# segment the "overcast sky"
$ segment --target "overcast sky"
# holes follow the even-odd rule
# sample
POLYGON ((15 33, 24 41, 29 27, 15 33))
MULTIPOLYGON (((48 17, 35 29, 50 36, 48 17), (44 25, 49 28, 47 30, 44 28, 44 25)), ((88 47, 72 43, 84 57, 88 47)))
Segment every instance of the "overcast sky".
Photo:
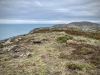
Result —
POLYGON ((100 22, 100 0, 0 0, 0 23, 67 23, 73 21, 85 21, 100 22))

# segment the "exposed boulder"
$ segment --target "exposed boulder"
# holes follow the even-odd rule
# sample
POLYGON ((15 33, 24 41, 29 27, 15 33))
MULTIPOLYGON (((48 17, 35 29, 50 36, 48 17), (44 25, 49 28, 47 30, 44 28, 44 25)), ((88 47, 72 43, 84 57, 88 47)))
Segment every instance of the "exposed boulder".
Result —
POLYGON ((33 40, 33 44, 41 44, 43 42, 40 40, 33 40))
POLYGON ((17 42, 23 39, 21 38, 16 38, 15 41, 17 42))
POLYGON ((3 44, 6 45, 11 43, 11 39, 9 39, 3 44))
POLYGON ((11 51, 16 51, 16 49, 20 46, 16 45, 11 46, 8 50, 9 51, 13 50, 11 51))
POLYGON ((11 42, 17 42, 23 39, 19 37, 13 37, 11 40, 11 42))

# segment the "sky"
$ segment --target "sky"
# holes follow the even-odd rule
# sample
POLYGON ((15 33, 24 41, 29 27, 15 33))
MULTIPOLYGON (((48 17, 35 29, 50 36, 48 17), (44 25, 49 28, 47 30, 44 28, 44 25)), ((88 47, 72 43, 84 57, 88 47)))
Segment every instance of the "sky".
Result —
POLYGON ((43 23, 50 24, 63 23, 67 23, 75 21, 87 21, 96 22, 100 22, 100 0, 0 0, 0 21, 1 25, 3 23, 9 24, 7 23, 13 24, 18 23, 22 24, 20 23, 34 24, 32 23, 38 24, 36 23, 41 24, 45 24, 43 23))
POLYGON ((0 0, 0 40, 10 37, 22 34, 26 34, 27 33, 34 28, 39 27, 48 26, 52 26, 53 24, 68 23, 76 21, 88 21, 100 23, 100 0, 0 0), (18 24, 20 25, 17 25, 18 24))

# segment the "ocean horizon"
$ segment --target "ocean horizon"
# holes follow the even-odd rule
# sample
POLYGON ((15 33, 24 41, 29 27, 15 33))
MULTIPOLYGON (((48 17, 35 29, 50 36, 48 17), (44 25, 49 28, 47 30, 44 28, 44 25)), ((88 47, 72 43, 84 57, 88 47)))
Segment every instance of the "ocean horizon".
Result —
POLYGON ((2 40, 15 36, 29 33, 31 30, 36 28, 43 27, 50 27, 54 25, 55 24, 0 24, 0 33, 1 37, 0 35, 0 40, 2 40))

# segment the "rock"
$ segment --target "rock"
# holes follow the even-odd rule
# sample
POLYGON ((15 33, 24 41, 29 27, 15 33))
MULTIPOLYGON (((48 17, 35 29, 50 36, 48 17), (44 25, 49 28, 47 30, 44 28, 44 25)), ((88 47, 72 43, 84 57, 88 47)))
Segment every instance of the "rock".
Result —
POLYGON ((12 50, 14 46, 11 46, 7 51, 10 52, 8 51, 12 50))
POLYGON ((17 42, 23 39, 21 38, 16 38, 15 41, 17 42))
POLYGON ((12 51, 16 52, 16 48, 20 47, 18 45, 14 45, 12 46, 7 50, 9 51, 14 50, 12 51))
POLYGON ((27 54, 26 53, 27 57, 32 57, 32 54, 28 53, 27 54))
POLYGON ((22 40, 22 38, 17 38, 20 40, 22 40))
POLYGON ((11 43, 11 39, 8 39, 5 43, 5 45, 11 43))
POLYGON ((14 40, 17 42, 20 40, 16 39, 14 40))
POLYGON ((24 55, 25 54, 21 54, 20 57, 23 57, 24 55))
POLYGON ((18 55, 14 55, 13 58, 18 58, 20 56, 18 55))
POLYGON ((39 40, 33 40, 33 44, 40 44, 43 43, 39 40))

